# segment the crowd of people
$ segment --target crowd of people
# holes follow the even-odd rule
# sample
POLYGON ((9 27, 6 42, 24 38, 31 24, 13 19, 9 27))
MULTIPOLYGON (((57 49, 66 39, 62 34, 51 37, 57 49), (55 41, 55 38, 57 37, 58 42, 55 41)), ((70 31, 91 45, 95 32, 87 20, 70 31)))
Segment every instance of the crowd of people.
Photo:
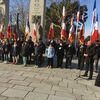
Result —
POLYGON ((72 64, 72 60, 75 54, 76 56, 77 54, 78 61, 77 68, 81 70, 85 69, 86 70, 83 76, 86 77, 88 76, 88 71, 90 71, 89 78, 87 79, 92 79, 93 75, 93 71, 94 71, 98 72, 99 68, 98 69, 98 64, 100 56, 100 42, 98 39, 95 43, 91 43, 91 41, 88 41, 87 43, 75 45, 74 43, 66 42, 64 42, 60 39, 56 40, 58 41, 53 40, 49 40, 47 43, 43 43, 42 39, 39 39, 39 41, 34 43, 32 40, 32 37, 28 37, 30 38, 26 41, 21 37, 16 40, 10 39, 6 39, 0 40, 0 60, 5 63, 20 64, 24 64, 22 65, 26 66, 30 64, 34 64, 38 67, 41 67, 44 63, 45 62, 47 63, 47 68, 51 68, 55 67, 60 68, 66 67, 64 68, 70 68, 74 67, 70 64, 72 64), (63 60, 64 58, 66 59, 65 64, 64 64, 63 60), (45 61, 44 59, 44 54, 47 59, 45 61), (54 65, 54 61, 56 61, 56 65, 54 65), (85 65, 87 66, 84 66, 85 65))

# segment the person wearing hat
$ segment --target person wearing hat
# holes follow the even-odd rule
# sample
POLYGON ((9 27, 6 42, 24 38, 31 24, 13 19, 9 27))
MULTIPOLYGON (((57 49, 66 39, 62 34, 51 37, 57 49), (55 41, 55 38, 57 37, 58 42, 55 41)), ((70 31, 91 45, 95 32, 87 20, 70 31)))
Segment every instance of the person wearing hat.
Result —
POLYGON ((84 55, 86 62, 86 70, 83 76, 86 77, 88 76, 88 71, 90 71, 89 77, 88 80, 91 80, 93 76, 93 69, 94 57, 95 51, 94 44, 90 43, 92 42, 90 41, 87 42, 86 53, 85 51, 84 55))

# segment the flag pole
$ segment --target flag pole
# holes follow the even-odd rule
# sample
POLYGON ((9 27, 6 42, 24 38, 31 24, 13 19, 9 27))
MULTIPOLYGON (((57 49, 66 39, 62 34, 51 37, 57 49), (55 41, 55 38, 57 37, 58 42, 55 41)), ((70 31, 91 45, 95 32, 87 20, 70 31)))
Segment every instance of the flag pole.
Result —
POLYGON ((77 41, 78 29, 78 21, 76 25, 76 30, 75 41, 75 48, 77 48, 77 41))

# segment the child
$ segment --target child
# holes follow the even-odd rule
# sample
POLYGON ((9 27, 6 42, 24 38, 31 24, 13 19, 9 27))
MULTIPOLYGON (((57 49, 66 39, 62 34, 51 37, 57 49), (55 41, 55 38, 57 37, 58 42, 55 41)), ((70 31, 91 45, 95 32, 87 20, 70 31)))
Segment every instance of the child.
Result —
POLYGON ((46 53, 48 60, 48 68, 54 67, 53 66, 53 58, 55 54, 55 50, 53 46, 51 45, 53 44, 49 44, 48 48, 46 49, 46 53))

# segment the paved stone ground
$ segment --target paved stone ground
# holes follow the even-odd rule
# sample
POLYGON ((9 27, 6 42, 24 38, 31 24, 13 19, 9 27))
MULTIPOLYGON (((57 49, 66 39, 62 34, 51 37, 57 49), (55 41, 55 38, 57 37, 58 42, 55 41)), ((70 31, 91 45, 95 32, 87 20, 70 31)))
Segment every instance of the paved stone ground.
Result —
MULTIPOLYGON (((87 78, 82 78, 82 77, 75 80, 73 79, 77 78, 79 71, 80 70, 72 69, 59 69, 55 68, 51 69, 45 68, 35 68, 34 65, 29 66, 25 67, 22 65, 18 65, 6 64, 0 63, 0 100, 100 100, 100 88, 94 86, 95 79, 97 74, 95 73, 94 72, 93 80, 88 81, 87 78)), ((83 70, 81 74, 83 74, 84 71, 83 70)))

